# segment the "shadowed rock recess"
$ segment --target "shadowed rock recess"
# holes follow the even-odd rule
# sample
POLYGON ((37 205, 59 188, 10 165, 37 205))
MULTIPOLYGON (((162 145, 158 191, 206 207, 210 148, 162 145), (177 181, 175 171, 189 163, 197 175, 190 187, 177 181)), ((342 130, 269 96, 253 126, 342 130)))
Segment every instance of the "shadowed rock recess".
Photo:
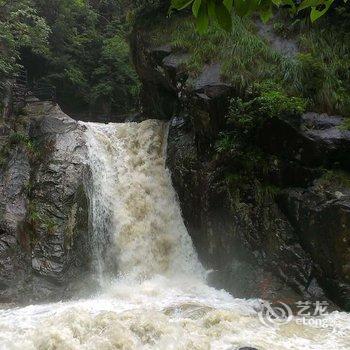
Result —
POLYGON ((259 297, 286 301, 328 298, 342 308, 350 311, 350 196, 350 178, 346 172, 350 170, 350 132, 343 129, 344 117, 314 113, 272 116, 263 119, 243 149, 238 145, 225 152, 218 151, 217 143, 224 132, 235 132, 234 127, 227 122, 229 99, 239 95, 231 85, 221 79, 219 62, 205 65, 195 78, 187 71, 186 64, 189 54, 167 44, 157 48, 149 41, 147 32, 135 30, 132 37, 134 63, 143 84, 143 107, 145 118, 151 115, 170 120, 167 159, 186 225, 203 264, 211 271, 210 278, 213 285, 225 288, 238 297, 259 297), (259 160, 254 163, 254 156, 259 160))
POLYGON ((2 127, 1 140, 2 150, 5 155, 0 170, 0 275, 1 279, 0 296, 2 302, 13 301, 58 299, 72 292, 70 282, 79 278, 88 266, 87 256, 88 230, 88 204, 83 184, 87 169, 84 164, 85 145, 82 139, 83 127, 63 113, 58 106, 50 103, 31 102, 22 116, 18 116, 13 122, 13 126, 2 127))

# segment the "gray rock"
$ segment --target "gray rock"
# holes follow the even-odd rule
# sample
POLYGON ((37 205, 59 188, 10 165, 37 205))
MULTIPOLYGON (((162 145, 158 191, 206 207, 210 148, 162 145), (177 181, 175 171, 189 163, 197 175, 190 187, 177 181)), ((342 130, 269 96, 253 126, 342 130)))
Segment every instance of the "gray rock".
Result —
POLYGON ((159 64, 168 56, 173 52, 171 45, 167 44, 159 47, 153 48, 151 53, 156 62, 159 64))
POLYGON ((69 293, 68 287, 70 282, 80 277, 89 269, 88 224, 88 201, 84 188, 84 178, 89 175, 85 164, 86 150, 83 137, 84 127, 64 114, 56 104, 36 101, 27 105, 27 116, 30 127, 27 136, 36 142, 36 148, 34 153, 23 145, 17 146, 11 153, 6 165, 0 171, 0 281, 4 284, 0 294, 1 299, 16 301, 36 299, 41 301, 53 298, 61 298, 63 294, 69 293))
POLYGON ((175 53, 169 55, 163 59, 161 64, 167 72, 169 75, 170 79, 174 80, 175 78, 180 76, 183 71, 184 66, 190 57, 190 55, 185 53, 175 53))
POLYGON ((223 89, 225 92, 230 86, 223 82, 221 75, 221 63, 213 63, 208 65, 205 65, 201 73, 197 79, 196 79, 194 84, 194 88, 196 92, 203 92, 210 97, 214 97, 222 93, 223 89))
POLYGON ((292 57, 296 56, 299 52, 298 43, 293 39, 285 38, 280 36, 276 34, 273 28, 272 24, 268 23, 265 24, 258 20, 256 22, 258 29, 258 34, 262 36, 270 45, 274 49, 278 52, 285 56, 292 57))

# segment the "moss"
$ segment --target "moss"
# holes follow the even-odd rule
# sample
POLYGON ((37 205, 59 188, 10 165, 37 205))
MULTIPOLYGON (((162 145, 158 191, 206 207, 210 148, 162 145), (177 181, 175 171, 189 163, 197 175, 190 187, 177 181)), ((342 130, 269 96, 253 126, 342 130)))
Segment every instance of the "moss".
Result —
POLYGON ((261 199, 265 198, 273 200, 281 193, 281 188, 272 184, 261 184, 259 188, 258 189, 259 194, 261 198, 261 199))
POLYGON ((329 186, 338 186, 350 188, 350 174, 344 171, 336 170, 326 170, 322 177, 321 176, 320 182, 322 185, 329 186))
POLYGON ((37 204, 34 200, 30 200, 27 207, 26 224, 27 230, 29 233, 30 241, 32 246, 35 244, 38 238, 38 229, 41 228, 45 230, 49 235, 53 234, 57 225, 54 219, 50 217, 48 217, 39 210, 37 204))
POLYGON ((215 144, 215 150, 219 153, 225 153, 230 151, 234 149, 234 148, 237 143, 236 139, 235 139, 234 135, 226 133, 221 133, 220 132, 219 137, 215 144))
POLYGON ((342 130, 350 131, 350 118, 346 118, 343 123, 340 127, 341 131, 342 130))
POLYGON ((42 226, 46 229, 48 234, 52 235, 54 232, 57 225, 53 219, 51 218, 41 218, 41 222, 42 226))

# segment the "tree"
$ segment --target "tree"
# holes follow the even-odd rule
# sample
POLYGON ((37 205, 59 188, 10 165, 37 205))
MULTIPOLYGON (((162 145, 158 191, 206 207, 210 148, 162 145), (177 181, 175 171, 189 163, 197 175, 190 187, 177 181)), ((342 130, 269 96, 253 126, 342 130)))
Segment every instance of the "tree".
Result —
MULTIPOLYGON (((174 10, 183 10, 191 7, 193 15, 196 19, 196 24, 198 32, 203 33, 207 30, 209 23, 213 20, 217 22, 225 31, 232 31, 232 23, 231 12, 234 11, 241 17, 249 15, 255 12, 259 13, 263 22, 267 22, 273 15, 274 8, 284 7, 289 9, 292 17, 301 11, 310 10, 310 16, 312 23, 326 13, 335 0, 303 0, 299 5, 293 0, 207 0, 172 0, 171 5, 170 12, 174 10)), ((344 4, 348 0, 343 0, 344 4)))
POLYGON ((44 19, 37 14, 30 1, 26 0, 0 0, 0 90, 1 100, 5 101, 5 105, 9 103, 9 79, 14 76, 20 67, 19 60, 20 52, 23 48, 27 48, 32 51, 38 53, 42 53, 47 52, 47 40, 50 31, 44 19))
MULTIPOLYGON (((70 113, 74 112, 109 113, 114 111, 118 113, 126 111, 136 105, 136 92, 138 85, 138 80, 130 62, 129 49, 126 38, 127 32, 123 19, 122 7, 119 0, 34 0, 39 13, 45 18, 51 29, 51 34, 49 40, 49 53, 40 67, 28 64, 31 76, 37 80, 43 80, 57 87, 58 100, 70 113)), ((27 62, 37 62, 37 57, 28 57, 27 62)))

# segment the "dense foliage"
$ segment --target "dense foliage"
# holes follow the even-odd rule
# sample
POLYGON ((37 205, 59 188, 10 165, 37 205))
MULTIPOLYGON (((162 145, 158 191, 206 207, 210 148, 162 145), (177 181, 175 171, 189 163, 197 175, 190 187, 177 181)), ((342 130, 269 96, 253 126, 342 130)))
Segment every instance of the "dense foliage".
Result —
POLYGON ((184 9, 191 6, 195 20, 176 16, 165 19, 171 0, 0 0, 0 83, 4 83, 8 77, 12 77, 22 64, 28 71, 31 83, 44 82, 53 85, 57 88, 59 103, 71 112, 123 113, 136 107, 139 83, 130 61, 127 35, 132 26, 153 22, 162 23, 157 26, 155 35, 167 43, 190 52, 189 70, 195 73, 200 71, 204 64, 215 60, 222 62, 222 74, 236 89, 242 98, 255 84, 270 81, 272 91, 281 91, 287 96, 302 98, 309 102, 309 107, 316 110, 350 115, 350 37, 348 7, 339 7, 330 15, 310 27, 301 15, 296 19, 276 17, 270 23, 277 34, 295 41, 300 51, 293 57, 276 52, 257 32, 256 22, 248 18, 241 18, 230 12, 243 16, 249 14, 254 10, 258 11, 265 21, 269 16, 264 12, 264 6, 268 6, 270 15, 272 8, 288 4, 287 13, 305 11, 311 6, 312 19, 316 19, 315 12, 322 12, 332 1, 322 7, 321 0, 303 0, 298 8, 281 0, 259 2, 251 1, 216 1, 213 13, 213 0, 172 0, 173 9, 184 9), (206 35, 198 35, 195 29, 199 27, 206 30, 206 35), (200 18, 204 7, 208 18, 200 18), (221 13, 226 13, 226 20, 220 20, 221 13), (228 30, 233 28, 232 32, 222 31, 222 26, 228 30), (217 19, 207 28, 210 19, 217 19), (253 4, 251 8, 246 8, 247 4, 253 4))
MULTIPOLYGON (((171 9, 182 10, 191 7, 193 15, 196 19, 196 24, 197 30, 201 33, 206 31, 210 21, 214 21, 218 23, 220 27, 228 31, 232 30, 231 12, 234 10, 236 14, 242 17, 256 12, 260 14, 262 21, 265 22, 272 18, 274 8, 288 8, 291 15, 293 16, 302 11, 310 9, 310 18, 312 23, 325 14, 330 8, 335 0, 302 0, 302 2, 290 0, 204 0, 171 0, 171 9)), ((344 0, 344 4, 348 1, 344 0)))
POLYGON ((20 0, 6 1, 2 0, 0 3, 0 89, 4 87, 6 80, 10 77, 18 70, 20 54, 22 49, 27 48, 36 54, 43 55, 47 53, 48 37, 50 30, 43 18, 38 15, 36 10, 29 1, 20 0))
POLYGON ((13 1, 5 0, 2 5, 6 12, 2 12, 1 21, 1 42, 6 44, 7 51, 6 55, 1 55, 0 68, 2 74, 10 75, 17 69, 20 62, 29 72, 29 76, 32 82, 44 81, 57 87, 59 103, 73 110, 97 111, 104 113, 123 113, 135 105, 138 92, 138 80, 130 62, 129 49, 126 37, 128 28, 126 26, 122 11, 122 1, 114 0, 95 1, 91 0, 19 0, 13 1))

